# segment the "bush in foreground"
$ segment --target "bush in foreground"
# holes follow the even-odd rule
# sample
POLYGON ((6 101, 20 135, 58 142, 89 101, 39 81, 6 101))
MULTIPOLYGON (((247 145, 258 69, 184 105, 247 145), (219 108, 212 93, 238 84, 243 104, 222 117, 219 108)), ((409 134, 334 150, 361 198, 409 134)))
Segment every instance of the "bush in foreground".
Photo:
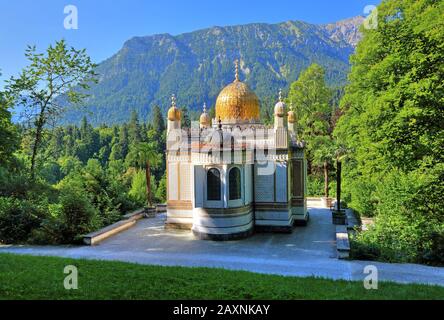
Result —
POLYGON ((27 200, 9 197, 0 197, 0 242, 2 243, 11 244, 24 243, 28 241, 31 233, 40 227, 41 223, 46 217, 46 209, 44 205, 38 205, 27 200))
POLYGON ((377 213, 374 226, 368 231, 359 233, 354 240, 352 252, 355 258, 371 258, 393 262, 408 262, 438 264, 444 264, 444 208, 439 197, 444 194, 444 166, 437 166, 432 169, 423 169, 405 174, 398 171, 394 171, 385 177, 376 188, 376 196, 378 200, 377 213))

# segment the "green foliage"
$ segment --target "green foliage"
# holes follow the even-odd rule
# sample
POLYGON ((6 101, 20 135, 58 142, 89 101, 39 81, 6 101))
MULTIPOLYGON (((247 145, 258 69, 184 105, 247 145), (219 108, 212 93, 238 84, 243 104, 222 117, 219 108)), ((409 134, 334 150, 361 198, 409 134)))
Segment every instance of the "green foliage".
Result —
POLYGON ((23 174, 12 174, 7 168, 0 167, 0 196, 11 196, 20 198, 24 198, 30 189, 30 185, 29 180, 27 176, 23 174))
POLYGON ((66 102, 73 104, 79 104, 88 96, 80 90, 88 90, 91 83, 96 82, 96 74, 94 70, 96 66, 86 54, 84 50, 68 49, 65 40, 57 41, 55 46, 50 45, 44 54, 35 52, 37 48, 29 46, 26 51, 25 55, 29 62, 28 66, 24 68, 19 77, 12 77, 7 81, 6 90, 7 97, 11 102, 23 108, 23 113, 28 129, 28 133, 32 140, 29 151, 31 155, 30 176, 34 179, 41 146, 46 126, 53 123, 61 116, 65 108, 60 100, 63 96, 66 102))
POLYGON ((378 28, 362 30, 364 36, 352 58, 352 69, 341 107, 344 114, 339 121, 335 133, 339 141, 349 152, 344 168, 344 183, 350 204, 363 215, 376 215, 376 224, 374 228, 359 235, 360 252, 367 244, 379 258, 392 261, 405 261, 442 263, 443 213, 444 201, 442 165, 444 158, 443 148, 444 144, 444 79, 443 74, 444 46, 444 2, 425 0, 384 0, 378 8, 378 28))
POLYGON ((61 167, 58 162, 54 161, 46 161, 41 167, 40 171, 40 175, 44 180, 50 184, 55 184, 60 181, 63 177, 63 173, 62 172, 61 167))
POLYGON ((326 86, 325 79, 325 72, 323 68, 316 64, 314 64, 302 72, 298 80, 291 85, 288 100, 292 104, 297 117, 297 128, 299 137, 303 140, 310 142, 317 136, 325 136, 328 132, 328 122, 331 111, 329 104, 331 97, 331 90, 326 86))
POLYGON ((59 166, 62 173, 65 177, 71 173, 75 172, 79 172, 82 166, 82 164, 80 160, 76 157, 70 156, 64 156, 60 158, 59 157, 58 162, 59 166))
POLYGON ((376 208, 378 204, 378 200, 375 195, 376 187, 376 182, 371 179, 362 177, 357 177, 353 180, 346 180, 343 190, 345 194, 344 199, 349 205, 351 207, 355 210, 358 215, 369 217, 373 217, 376 213, 376 208))
POLYGON ((444 208, 433 199, 427 198, 423 195, 431 194, 430 189, 437 192, 436 196, 444 194, 444 167, 442 165, 431 173, 420 170, 408 173, 403 173, 399 171, 393 171, 385 178, 383 183, 378 184, 375 192, 378 202, 376 207, 377 213, 374 227, 370 231, 357 234, 356 243, 377 249, 379 258, 388 261, 444 263, 443 256, 442 238, 444 234, 444 208))
POLYGON ((102 225, 99 222, 99 214, 96 208, 91 203, 86 195, 78 190, 71 188, 64 189, 60 201, 60 214, 59 218, 60 224, 60 232, 61 242, 66 243, 71 243, 80 241, 81 236, 95 230, 102 225))
MULTIPOLYGON (((0 167, 0 196, 17 198, 19 199, 32 201, 37 203, 43 201, 49 200, 51 201, 55 199, 57 195, 53 188, 49 184, 44 181, 39 180, 37 181, 32 181, 26 171, 22 172, 23 168, 17 168, 17 171, 13 171, 0 167)), ((17 163, 20 167, 20 162, 17 163)))
POLYGON ((46 215, 45 207, 39 204, 36 204, 30 201, 11 197, 0 197, 0 243, 10 244, 25 243, 29 238, 32 231, 40 227, 42 220, 46 215))
MULTIPOLYGON (((297 121, 297 130, 298 138, 306 142, 308 147, 306 149, 309 166, 312 169, 310 173, 315 176, 313 182, 318 181, 317 178, 321 176, 329 175, 329 169, 332 165, 332 161, 334 157, 336 149, 332 134, 334 124, 333 121, 334 110, 331 105, 333 95, 333 91, 327 87, 325 80, 325 72, 323 68, 317 64, 313 64, 302 72, 298 80, 291 85, 288 100, 296 115, 297 121), (320 170, 314 170, 322 168, 324 171, 322 174, 320 170)), ((328 183, 324 181, 324 190, 323 195, 328 196, 328 183)), ((319 190, 308 190, 317 194, 319 190)), ((309 187, 318 187, 313 185, 309 187)))
MULTIPOLYGON (((324 178, 321 174, 313 173, 307 176, 307 196, 310 197, 324 197, 325 195, 325 191, 324 178)), ((333 178, 329 180, 329 196, 331 197, 335 197, 336 195, 336 182, 333 178)))
POLYGON ((133 175, 132 181, 131 188, 128 195, 140 205, 145 205, 147 201, 147 182, 145 176, 145 170, 140 170, 133 175))
POLYGON ((166 203, 167 199, 167 184, 166 175, 164 175, 159 182, 156 192, 155 196, 158 203, 166 203))
POLYGON ((8 165, 11 160, 13 152, 18 148, 18 136, 16 127, 11 123, 11 114, 8 109, 8 104, 6 100, 3 96, 3 92, 0 92, 0 166, 8 165))
POLYGON ((444 42, 442 18, 444 3, 434 1, 405 1, 391 0, 382 2, 378 12, 378 29, 364 30, 364 37, 352 59, 353 64, 350 79, 342 105, 345 115, 340 119, 336 133, 341 142, 353 152, 358 172, 366 175, 381 173, 394 167, 400 168, 404 171, 412 170, 425 163, 431 166, 444 160, 442 149, 444 142, 444 113, 442 108, 444 96, 442 62, 444 54, 442 48, 444 42))
POLYGON ((323 179, 319 179, 318 177, 311 175, 309 175, 307 181, 307 194, 312 197, 322 197, 324 194, 324 183, 323 179))
MULTIPOLYGON (((146 189, 146 202, 149 206, 153 206, 153 194, 151 185, 155 184, 155 177, 151 177, 151 167, 158 167, 162 160, 162 156, 158 153, 157 148, 158 145, 156 141, 148 143, 146 142, 140 143, 136 143, 131 146, 130 151, 127 156, 126 163, 130 166, 138 168, 143 168, 146 175, 146 179, 151 181, 146 181, 145 185, 146 189), (148 185, 151 188, 147 188, 148 185)), ((134 186, 134 180, 132 190, 134 198, 139 200, 143 198, 138 193, 140 190, 140 183, 136 186, 134 186), (137 186, 137 191, 133 189, 137 186)))
POLYGON ((130 151, 126 158, 126 164, 130 167, 146 168, 147 161, 149 165, 155 167, 159 165, 162 160, 161 156, 158 152, 158 146, 156 141, 133 144, 130 148, 130 151))
POLYGON ((151 123, 153 127, 153 130, 159 134, 160 136, 166 129, 165 120, 161 110, 159 106, 155 105, 152 111, 151 123))
POLYGON ((74 187, 78 190, 88 195, 88 198, 94 206, 100 213, 101 222, 104 225, 110 224, 116 222, 121 217, 120 207, 120 203, 116 200, 121 198, 122 195, 119 195, 120 189, 117 188, 117 185, 113 184, 101 166, 100 162, 96 159, 89 159, 87 165, 81 172, 72 174, 63 179, 58 187, 62 191, 74 187))
POLYGON ((133 110, 131 114, 131 118, 128 127, 128 135, 129 140, 133 143, 137 143, 141 142, 142 139, 141 134, 141 130, 139 121, 138 114, 137 112, 133 110))
MULTIPOLYGON (((49 125, 62 111, 61 100, 67 99, 74 103, 81 102, 86 96, 86 90, 94 77, 93 65, 84 52, 66 48, 66 44, 62 41, 49 48, 46 54, 37 54, 34 48, 27 49, 27 57, 33 62, 23 72, 19 78, 12 78, 7 87, 7 99, 23 105, 29 113, 34 105, 38 105, 36 117, 28 118, 34 130, 27 130, 25 125, 15 127, 11 123, 6 101, 0 92, 0 198, 2 202, 0 229, 4 237, 0 241, 51 244, 76 242, 84 234, 120 220, 123 214, 146 204, 146 181, 142 196, 134 196, 137 182, 132 173, 137 172, 145 179, 144 170, 149 162, 155 173, 151 180, 153 192, 157 194, 156 177, 164 176, 165 125, 160 121, 148 125, 140 123, 137 113, 133 112, 129 123, 111 127, 103 126, 94 128, 86 117, 82 118, 79 126, 73 125, 49 129, 49 125), (18 138, 22 138, 19 149, 18 138), (53 85, 60 85, 54 90, 53 85)), ((154 116, 159 120, 162 116, 159 108, 154 116)))

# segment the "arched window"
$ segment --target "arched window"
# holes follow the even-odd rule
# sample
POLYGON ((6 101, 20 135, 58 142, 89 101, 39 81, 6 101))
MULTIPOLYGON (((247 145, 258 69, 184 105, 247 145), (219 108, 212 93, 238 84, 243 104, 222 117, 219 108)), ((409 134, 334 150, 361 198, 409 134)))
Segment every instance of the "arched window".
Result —
POLYGON ((239 168, 235 167, 234 167, 230 170, 229 175, 229 200, 236 200, 241 199, 241 173, 239 168))
POLYGON ((219 170, 213 168, 207 171, 207 200, 212 201, 220 201, 221 199, 221 183, 220 174, 219 170))

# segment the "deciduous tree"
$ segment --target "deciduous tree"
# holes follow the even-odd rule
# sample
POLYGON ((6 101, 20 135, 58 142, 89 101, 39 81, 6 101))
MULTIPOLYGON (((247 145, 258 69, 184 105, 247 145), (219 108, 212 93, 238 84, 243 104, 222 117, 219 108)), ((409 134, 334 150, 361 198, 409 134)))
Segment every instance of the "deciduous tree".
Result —
POLYGON ((31 160, 30 175, 34 179, 37 159, 45 127, 56 122, 59 116, 65 111, 68 104, 80 104, 86 97, 86 91, 92 82, 96 82, 97 76, 94 70, 96 66, 84 50, 77 50, 73 48, 69 48, 63 39, 50 46, 45 53, 37 53, 36 47, 28 47, 25 55, 29 62, 18 77, 13 77, 7 82, 6 91, 9 98, 13 99, 15 103, 24 109, 24 115, 28 123, 32 128, 33 142, 31 148, 31 160))

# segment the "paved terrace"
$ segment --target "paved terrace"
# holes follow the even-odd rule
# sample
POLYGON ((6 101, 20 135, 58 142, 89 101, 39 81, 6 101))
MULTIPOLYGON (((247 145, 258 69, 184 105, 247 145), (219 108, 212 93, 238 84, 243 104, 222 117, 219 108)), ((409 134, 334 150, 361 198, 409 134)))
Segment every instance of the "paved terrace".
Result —
POLYGON ((444 285, 444 268, 433 267, 411 264, 392 264, 373 262, 337 260, 336 255, 335 240, 335 228, 331 221, 331 213, 328 209, 310 208, 310 221, 308 227, 297 227, 292 234, 256 234, 250 238, 238 241, 220 242, 196 240, 190 231, 164 230, 163 225, 166 215, 158 215, 155 219, 141 219, 134 227, 115 236, 93 247, 79 246, 0 246, 0 253, 5 252, 12 253, 103 260, 113 260, 154 265, 198 267, 214 267, 268 274, 303 277, 312 276, 334 279, 362 280, 366 277, 363 273, 365 265, 373 265, 378 268, 380 280, 391 281, 402 283, 420 283, 444 285))

